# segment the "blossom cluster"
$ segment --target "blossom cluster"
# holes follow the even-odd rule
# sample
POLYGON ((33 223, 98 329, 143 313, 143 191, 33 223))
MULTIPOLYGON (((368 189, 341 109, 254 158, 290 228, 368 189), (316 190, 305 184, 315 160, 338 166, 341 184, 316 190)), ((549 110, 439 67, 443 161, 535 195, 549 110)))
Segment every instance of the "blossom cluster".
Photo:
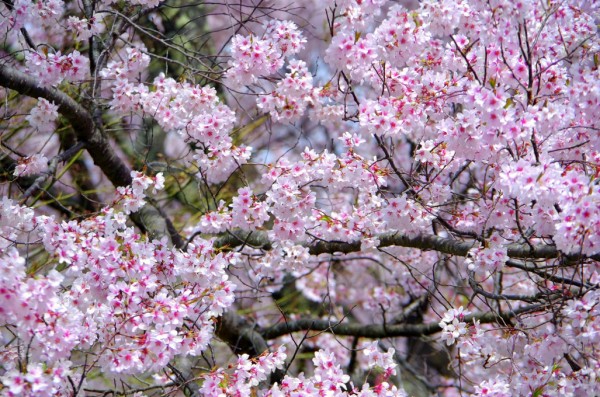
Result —
POLYGON ((259 356, 251 359, 247 354, 239 355, 232 374, 228 374, 225 370, 221 368, 205 375, 202 387, 200 391, 207 396, 216 396, 220 395, 237 396, 246 396, 252 394, 252 389, 257 387, 259 383, 265 381, 271 373, 277 369, 283 368, 287 356, 285 347, 283 345, 273 352, 267 353, 266 352, 259 356))
MULTIPOLYGON (((275 384, 265 395, 266 397, 303 396, 322 396, 324 391, 331 396, 339 397, 354 396, 369 397, 406 396, 405 391, 383 380, 375 386, 365 382, 361 388, 349 387, 350 377, 343 373, 332 352, 320 350, 316 352, 312 361, 315 368, 313 377, 306 377, 302 374, 296 377, 286 375, 280 384, 275 384)), ((365 354, 378 365, 382 365, 387 375, 393 373, 393 365, 388 367, 387 355, 376 352, 376 348, 367 350, 365 354)), ((393 350, 387 353, 393 355, 393 350)))
POLYGON ((51 0, 40 2, 36 2, 29 0, 18 0, 13 3, 8 10, 2 10, 3 19, 0 22, 0 30, 18 30, 27 25, 34 26, 38 25, 45 26, 49 26, 60 20, 65 10, 65 3, 61 0, 51 0))
POLYGON ((36 105, 30 112, 26 119, 32 127, 36 128, 40 133, 49 133, 54 131, 55 127, 55 122, 58 117, 58 105, 43 98, 38 98, 38 101, 36 105))
POLYGON ((293 22, 289 21, 278 21, 272 20, 264 28, 264 33, 262 37, 253 35, 247 36, 237 35, 232 38, 231 49, 232 57, 226 77, 232 85, 239 87, 257 82, 259 77, 272 75, 284 65, 284 59, 299 52, 303 47, 306 40, 293 22))
POLYGON ((312 79, 305 62, 297 60, 291 60, 288 65, 289 71, 282 80, 279 81, 275 90, 269 94, 260 96, 257 101, 257 106, 264 111, 269 111, 274 121, 286 120, 290 122, 296 121, 305 114, 306 107, 314 101, 313 97, 314 93, 312 79))
POLYGON ((73 31, 79 41, 87 41, 91 36, 97 35, 103 31, 103 26, 99 18, 92 17, 91 19, 83 18, 79 18, 75 16, 70 16, 67 20, 67 26, 68 30, 73 31))
POLYGON ((72 53, 64 55, 59 52, 53 53, 43 53, 32 51, 26 53, 26 64, 28 72, 31 76, 35 77, 40 86, 55 86, 59 84, 64 80, 72 82, 85 79, 89 71, 89 59, 75 50, 72 53))
POLYGON ((17 164, 13 172, 13 176, 21 177, 29 175, 34 175, 41 172, 45 171, 48 163, 48 159, 42 154, 35 154, 25 158, 19 159, 17 164))
POLYGON ((154 80, 150 90, 145 84, 136 81, 140 73, 148 66, 149 60, 144 48, 127 48, 125 59, 109 62, 100 74, 111 81, 112 89, 111 107, 120 112, 133 112, 149 115, 167 132, 176 133, 188 143, 192 143, 198 147, 189 159, 200 175, 210 183, 219 183, 225 181, 238 166, 247 162, 251 154, 251 147, 242 145, 236 146, 229 134, 235 122, 235 116, 232 110, 220 101, 214 88, 210 87, 202 87, 186 82, 179 82, 160 73, 154 80))
MULTIPOLYGON (((161 35, 159 0, 98 1, 90 12, 60 0, 0 2, 0 30, 6 33, 6 53, 1 66, 25 70, 40 87, 93 103, 101 121, 136 131, 145 129, 148 121, 179 140, 184 150, 168 159, 201 194, 170 199, 163 212, 201 208, 201 214, 176 216, 176 227, 187 221, 190 238, 184 250, 172 248, 167 238, 154 240, 133 227, 126 220, 165 185, 165 176, 132 173, 132 185, 118 187, 112 204, 86 217, 60 220, 54 211, 69 211, 60 199, 37 212, 4 196, 0 204, 0 334, 4 342, 0 357, 2 395, 69 395, 96 371, 112 381, 152 376, 183 356, 202 356, 214 338, 216 319, 228 310, 243 309, 262 332, 275 323, 302 322, 304 315, 369 328, 372 324, 427 331, 422 341, 389 337, 391 348, 382 353, 383 343, 338 337, 333 326, 322 333, 306 332, 300 339, 284 336, 300 350, 286 367, 286 348, 275 348, 253 357, 243 354, 228 366, 220 358, 196 379, 204 395, 326 396, 403 396, 398 366, 430 370, 424 384, 443 395, 504 396, 598 395, 600 309, 600 133, 599 7, 591 1, 427 0, 409 3, 384 0, 327 0, 318 4, 327 20, 273 20, 256 25, 272 15, 261 5, 222 47, 229 57, 218 85, 204 86, 167 74, 199 57, 163 57, 170 67, 156 67, 155 48, 188 54, 188 37, 161 35), (236 229, 269 244, 225 247, 214 241, 236 229), (418 349, 419 344, 449 358, 446 368, 435 368, 418 349), (276 296, 290 289, 298 293, 299 308, 281 306, 276 296), (267 121, 245 134, 235 125, 262 113, 267 121), (356 373, 344 373, 354 354, 365 381, 356 387, 356 373), (85 87, 91 58, 99 69, 90 90, 85 87), (275 385, 266 384, 270 373, 285 368, 290 371, 275 385), (145 29, 140 14, 155 22, 159 30, 145 29), (99 59, 86 40, 103 47, 99 59)), ((60 106, 41 97, 28 115, 19 116, 31 105, 1 90, 3 102, 12 106, 5 116, 30 123, 22 134, 19 121, 3 146, 19 157, 13 175, 19 177, 45 171, 48 150, 28 150, 24 134, 54 132, 60 106)), ((109 144, 124 132, 105 129, 109 144)), ((207 27, 216 22, 221 9, 206 17, 207 27)), ((210 68, 210 79, 219 74, 217 61, 210 68)), ((60 189, 74 191, 59 175, 60 189)), ((116 144, 117 156, 129 154, 116 144)))
POLYGON ((457 309, 451 309, 445 313, 439 324, 442 329, 441 340, 445 342, 448 346, 454 344, 459 338, 467 333, 467 324, 463 321, 465 315, 469 313, 465 311, 463 305, 457 309))
POLYGON ((132 184, 129 186, 121 186, 116 188, 116 196, 114 205, 119 207, 124 215, 128 215, 138 210, 145 205, 144 199, 146 196, 145 190, 152 186, 155 194, 158 190, 163 190, 165 179, 161 172, 152 178, 137 171, 132 171, 132 184))
MULTIPOLYGON (((67 375, 77 379, 85 375, 85 362, 92 360, 105 374, 141 374, 159 371, 177 355, 200 355, 212 338, 214 320, 233 304, 235 285, 228 280, 225 268, 236 261, 236 254, 215 252, 210 242, 199 239, 184 252, 168 247, 166 239, 151 241, 127 226, 125 213, 115 209, 121 206, 128 212, 136 209, 126 200, 141 201, 145 190, 151 187, 160 188, 162 177, 150 178, 134 171, 132 186, 120 190, 113 208, 104 208, 100 215, 81 221, 61 222, 46 216, 34 216, 29 209, 15 205, 5 198, 2 209, 11 211, 11 222, 2 228, 22 228, 24 232, 37 234, 60 272, 54 269, 43 275, 29 276, 29 265, 16 249, 10 246, 3 250, 0 260, 1 273, 0 284, 0 324, 11 332, 14 338, 2 352, 5 373, 0 379, 5 386, 17 391, 18 387, 49 395, 67 384, 67 375), (28 373, 22 376, 15 372, 17 361, 22 359, 27 345, 28 373), (23 215, 20 223, 14 223, 14 213, 23 215)), ((2 235, 17 235, 16 231, 2 235)))

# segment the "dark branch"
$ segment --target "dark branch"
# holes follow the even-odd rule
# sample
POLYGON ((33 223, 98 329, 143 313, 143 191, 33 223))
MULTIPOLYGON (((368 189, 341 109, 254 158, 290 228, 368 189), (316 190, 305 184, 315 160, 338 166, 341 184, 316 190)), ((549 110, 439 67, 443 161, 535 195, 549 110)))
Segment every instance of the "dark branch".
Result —
POLYGON ((125 186, 131 184, 130 169, 115 153, 106 137, 98 130, 96 130, 91 116, 87 110, 64 92, 52 87, 40 87, 34 78, 9 67, 4 64, 0 64, 0 85, 16 91, 21 94, 36 98, 43 98, 54 103, 59 106, 58 110, 70 123, 79 141, 85 143, 87 150, 95 163, 115 186, 125 186))
POLYGON ((216 331, 220 339, 227 343, 234 353, 238 354, 247 353, 252 357, 256 357, 268 349, 268 346, 260 333, 257 332, 254 325, 250 323, 243 317, 233 312, 227 312, 219 318, 216 331))
MULTIPOLYGON (((384 233, 376 236, 380 242, 377 248, 382 248, 396 246, 436 251, 446 254, 466 257, 470 249, 477 243, 473 241, 463 241, 432 235, 421 234, 410 236, 399 233, 384 233)), ((583 259, 583 256, 567 256, 563 254, 553 245, 534 245, 532 249, 529 245, 515 243, 507 246, 507 255, 511 258, 552 259, 561 256, 571 260, 583 259)), ((223 236, 216 240, 215 246, 219 248, 234 248, 243 244, 267 250, 271 249, 271 243, 268 239, 267 234, 263 232, 254 232, 250 233, 236 231, 223 236)), ((312 255, 359 252, 361 248, 361 242, 318 241, 304 244, 312 255)), ((589 257, 595 260, 600 260, 600 253, 589 257)))
MULTIPOLYGON (((416 337, 434 334, 442 330, 438 323, 412 324, 373 324, 343 323, 319 319, 305 318, 297 320, 279 323, 271 327, 263 329, 261 333, 265 339, 270 340, 293 332, 306 331, 326 332, 341 336, 351 336, 377 339, 391 337, 416 337)), ((537 304, 522 307, 510 312, 499 314, 494 312, 478 313, 465 316, 463 321, 471 324, 473 320, 477 320, 481 323, 498 323, 504 326, 510 319, 520 314, 537 311, 543 309, 542 305, 537 304)))
MULTIPOLYGON (((84 143, 87 150, 94 162, 115 186, 123 186, 130 185, 132 181, 130 168, 118 157, 104 134, 94 124, 91 114, 71 97, 58 89, 51 87, 40 87, 34 78, 10 67, 5 64, 0 64, 0 86, 17 91, 21 94, 36 98, 43 98, 54 103, 59 106, 58 111, 67 119, 80 142, 84 143)), ((173 243, 176 247, 182 247, 184 243, 182 238, 176 233, 175 229, 168 218, 162 216, 154 206, 146 205, 140 211, 132 215, 132 219, 140 229, 148 233, 152 237, 170 236, 173 243)))

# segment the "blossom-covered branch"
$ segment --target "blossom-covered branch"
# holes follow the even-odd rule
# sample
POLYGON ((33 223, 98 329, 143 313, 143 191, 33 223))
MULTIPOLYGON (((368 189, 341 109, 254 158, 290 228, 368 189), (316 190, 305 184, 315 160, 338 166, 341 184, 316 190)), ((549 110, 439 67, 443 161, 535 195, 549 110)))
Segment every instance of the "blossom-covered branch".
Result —
POLYGON ((600 106, 600 7, 592 1, 362 0, 250 1, 191 4, 183 0, 17 0, 0 2, 0 32, 3 42, 0 66, 0 334, 0 397, 30 396, 57 397, 91 394, 289 397, 492 396, 578 396, 599 394, 600 362, 600 120, 595 112, 600 106))
POLYGON ((58 111, 68 120, 79 140, 86 144, 86 148, 97 166, 101 168, 110 181, 116 186, 123 186, 131 184, 130 170, 120 157, 118 157, 106 137, 100 131, 96 129, 91 115, 80 103, 63 92, 55 88, 40 86, 38 81, 33 77, 3 63, 0 67, 0 86, 17 91, 21 94, 36 98, 43 98, 58 105, 58 111))
MULTIPOLYGON (((408 235, 397 232, 374 235, 375 241, 379 242, 375 247, 381 249, 393 246, 431 250, 450 255, 467 256, 471 250, 479 244, 478 242, 457 240, 450 238, 424 234, 408 235)), ((540 244, 533 246, 523 243, 514 243, 506 246, 508 258, 533 259, 552 259, 561 257, 568 261, 573 261, 586 259, 585 255, 570 255, 562 254, 553 244, 540 244)), ((266 233, 260 231, 250 232, 231 231, 216 240, 215 246, 221 248, 234 248, 242 246, 247 246, 269 250, 273 246, 266 233)), ((314 240, 304 244, 311 255, 360 252, 362 248, 362 241, 349 242, 314 240)), ((600 254, 589 256, 589 259, 600 260, 600 254)))
MULTIPOLYGON (((430 335, 440 332, 444 328, 438 323, 414 324, 364 324, 341 321, 331 321, 314 318, 303 318, 295 320, 288 320, 258 331, 267 339, 274 339, 290 333, 305 331, 318 332, 325 332, 340 336, 350 336, 377 339, 396 337, 418 337, 430 335)), ((483 324, 490 323, 500 323, 503 327, 516 316, 526 313, 532 313, 543 309, 542 305, 536 304, 521 307, 506 313, 496 313, 492 312, 482 313, 476 313, 464 316, 462 321, 466 323, 478 322, 483 324)))
MULTIPOLYGON (((126 186, 131 184, 131 170, 116 153, 104 133, 94 125, 92 117, 84 107, 68 95, 58 89, 50 87, 43 87, 32 77, 5 64, 0 64, 0 86, 8 88, 27 96, 43 98, 58 104, 58 110, 70 123, 80 142, 84 143, 86 148, 95 163, 115 186, 126 186)), ((158 209, 152 206, 145 206, 131 216, 139 227, 147 231, 156 238, 166 235, 178 246, 183 246, 183 242, 170 220, 160 213, 158 209)))

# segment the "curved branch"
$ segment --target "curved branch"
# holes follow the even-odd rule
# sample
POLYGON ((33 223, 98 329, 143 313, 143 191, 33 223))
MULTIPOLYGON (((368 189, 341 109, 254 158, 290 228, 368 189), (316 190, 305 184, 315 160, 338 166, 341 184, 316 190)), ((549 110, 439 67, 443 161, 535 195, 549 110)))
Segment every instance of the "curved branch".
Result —
POLYGON ((58 105, 58 110, 70 123, 79 141, 85 143, 87 150, 95 163, 115 186, 125 186, 131 184, 130 169, 116 154, 103 134, 95 128, 92 117, 86 109, 65 93, 53 87, 40 87, 34 78, 24 73, 9 67, 5 64, 0 64, 0 85, 18 92, 23 95, 37 98, 41 97, 58 105))
MULTIPOLYGON (((95 165, 99 167, 109 180, 116 186, 123 186, 130 185, 132 181, 130 169, 116 154, 105 135, 95 126, 92 116, 85 108, 64 92, 52 87, 40 87, 34 78, 10 67, 5 64, 0 64, 0 86, 17 91, 20 94, 36 98, 43 98, 58 105, 58 110, 67 120, 70 124, 79 141, 85 144, 86 149, 92 158, 95 165)), ((151 237, 169 236, 176 247, 180 247, 184 245, 183 239, 179 236, 169 219, 163 216, 158 209, 150 205, 146 205, 136 213, 132 215, 132 219, 141 230, 148 232, 151 237)))

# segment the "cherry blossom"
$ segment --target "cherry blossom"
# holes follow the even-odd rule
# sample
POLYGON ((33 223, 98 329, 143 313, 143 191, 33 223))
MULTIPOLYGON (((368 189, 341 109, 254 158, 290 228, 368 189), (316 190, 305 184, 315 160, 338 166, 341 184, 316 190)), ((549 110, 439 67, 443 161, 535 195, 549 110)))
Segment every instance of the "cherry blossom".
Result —
POLYGON ((37 104, 30 112, 26 119, 32 127, 36 128, 40 133, 49 133, 54 131, 55 127, 55 122, 58 117, 58 106, 55 104, 50 102, 43 98, 39 98, 37 104))
POLYGON ((366 0, 216 2, 198 7, 158 0, 80 2, 16 0, 0 3, 0 27, 4 42, 0 66, 2 195, 0 210, 0 396, 88 394, 246 396, 593 396, 600 390, 599 320, 600 250, 600 74, 599 5, 590 1, 477 0, 409 1, 366 0))
POLYGON ((59 52, 55 53, 50 53, 28 52, 26 55, 26 63, 29 73, 37 78, 38 82, 41 86, 54 86, 60 84, 63 80, 74 81, 82 80, 86 77, 89 66, 89 59, 82 55, 76 50, 66 56, 59 52))
POLYGON ((441 341, 444 341, 448 346, 456 342, 456 340, 467 333, 467 324, 463 320, 465 315, 468 314, 464 310, 463 306, 461 306, 457 309, 452 309, 445 313, 442 319, 439 324, 442 329, 441 341))
POLYGON ((42 154, 36 154, 19 160, 13 174, 16 176, 23 176, 35 174, 45 171, 48 163, 48 159, 42 154))

